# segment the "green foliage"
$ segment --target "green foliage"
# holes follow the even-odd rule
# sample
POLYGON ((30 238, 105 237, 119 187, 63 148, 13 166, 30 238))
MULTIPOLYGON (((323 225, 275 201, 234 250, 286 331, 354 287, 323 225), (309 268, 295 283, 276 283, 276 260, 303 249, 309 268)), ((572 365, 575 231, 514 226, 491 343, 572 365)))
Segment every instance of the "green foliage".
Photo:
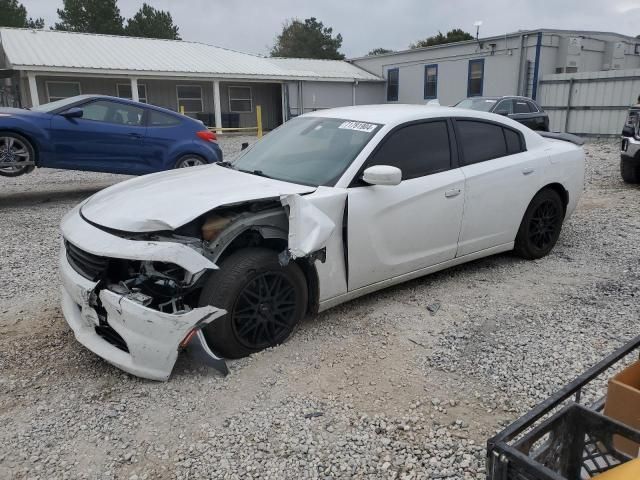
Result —
POLYGON ((117 0, 64 0, 62 9, 58 9, 57 12, 61 22, 55 24, 54 29, 75 32, 83 32, 103 34, 122 34, 124 31, 123 24, 124 18, 120 15, 120 11, 117 5, 117 0))
POLYGON ((154 38, 180 40, 179 29, 174 23, 170 13, 156 9, 146 3, 144 3, 141 9, 132 18, 128 20, 125 30, 125 34, 131 36, 154 38))
POLYGON ((393 50, 388 49, 384 48, 377 48, 372 50, 366 55, 372 56, 384 54, 389 53, 393 53, 393 50))
POLYGON ((44 20, 41 18, 36 19, 28 18, 26 8, 16 0, 0 0, 0 26, 24 28, 35 28, 40 29, 44 27, 44 20))
POLYGON ((337 34, 334 39, 332 27, 324 27, 323 23, 318 21, 315 17, 307 18, 303 22, 298 19, 293 19, 286 22, 283 27, 282 33, 277 37, 276 42, 271 51, 271 56, 276 57, 291 57, 325 59, 344 59, 345 55, 339 52, 343 40, 341 34, 337 34))
POLYGON ((470 34, 458 28, 459 29, 452 29, 444 35, 439 31, 437 35, 429 37, 423 40, 420 40, 410 45, 410 49, 419 48, 462 41, 469 40, 473 40, 474 37, 470 34))

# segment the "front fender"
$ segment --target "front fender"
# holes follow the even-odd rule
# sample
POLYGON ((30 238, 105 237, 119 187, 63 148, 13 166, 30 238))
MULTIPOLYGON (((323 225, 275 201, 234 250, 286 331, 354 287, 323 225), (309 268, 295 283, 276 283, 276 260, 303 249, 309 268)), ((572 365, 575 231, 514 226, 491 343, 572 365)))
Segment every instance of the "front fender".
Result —
POLYGON ((36 152, 36 156, 35 161, 37 166, 41 166, 46 165, 48 159, 53 151, 53 147, 49 130, 50 124, 50 119, 30 119, 17 116, 9 116, 5 117, 0 117, 0 131, 12 132, 21 135, 31 142, 36 152))

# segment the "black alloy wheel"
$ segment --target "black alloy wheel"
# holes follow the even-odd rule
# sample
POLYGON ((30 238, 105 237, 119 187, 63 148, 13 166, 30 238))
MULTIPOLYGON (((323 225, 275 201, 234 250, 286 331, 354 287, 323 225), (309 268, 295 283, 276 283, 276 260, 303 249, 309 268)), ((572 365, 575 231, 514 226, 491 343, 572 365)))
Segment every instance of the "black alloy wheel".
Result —
POLYGON ((546 256, 553 248, 559 238, 565 214, 565 206, 558 192, 550 188, 545 188, 537 193, 531 201, 522 219, 515 241, 514 251, 520 256, 526 259, 537 259, 546 256))
POLYGON ((296 323, 296 290, 289 279, 282 272, 267 272, 258 275, 249 281, 241 291, 231 313, 233 330, 239 342, 247 348, 254 350, 260 350, 279 343, 288 337, 296 323))
POLYGON ((279 263, 278 252, 269 249, 252 247, 235 251, 219 263, 219 269, 212 272, 203 287, 199 302, 200 306, 209 305, 226 310, 227 314, 215 320, 203 328, 203 333, 212 351, 226 358, 240 358, 284 342, 292 333, 298 323, 306 315, 308 300, 308 288, 305 274, 297 263, 291 262, 284 266, 279 263))
POLYGON ((549 200, 540 204, 533 213, 529 222, 529 241, 539 249, 542 250, 546 249, 554 239, 554 236, 558 227, 558 219, 560 214, 555 203, 549 200))

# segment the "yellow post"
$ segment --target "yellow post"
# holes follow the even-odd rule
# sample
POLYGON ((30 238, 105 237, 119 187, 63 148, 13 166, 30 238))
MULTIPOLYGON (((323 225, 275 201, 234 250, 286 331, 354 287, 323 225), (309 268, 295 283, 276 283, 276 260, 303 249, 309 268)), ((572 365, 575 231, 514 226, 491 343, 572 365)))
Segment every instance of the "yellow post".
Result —
POLYGON ((183 116, 185 113, 184 105, 181 105, 180 108, 180 112, 183 116))
POLYGON ((257 136, 258 138, 262 138, 263 134, 262 120, 262 116, 261 105, 256 105, 257 125, 257 136))

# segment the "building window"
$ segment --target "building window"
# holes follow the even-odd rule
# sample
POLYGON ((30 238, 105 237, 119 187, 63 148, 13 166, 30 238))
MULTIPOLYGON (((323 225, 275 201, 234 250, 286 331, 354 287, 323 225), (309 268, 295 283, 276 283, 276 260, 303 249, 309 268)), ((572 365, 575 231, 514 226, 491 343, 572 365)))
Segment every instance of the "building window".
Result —
MULTIPOLYGON (((132 99, 132 95, 131 84, 117 84, 117 95, 119 98, 132 99)), ((147 96, 147 89, 145 84, 138 84, 138 95, 140 103, 148 103, 147 96)))
POLYGON ((484 59, 477 59, 475 60, 470 60, 468 66, 468 88, 467 95, 468 97, 477 96, 482 96, 483 92, 484 64, 484 59))
POLYGON ((437 99, 437 90, 438 68, 438 64, 434 64, 425 66, 424 91, 424 99, 437 99))
POLYGON ((245 86, 231 86, 228 88, 229 98, 229 108, 230 112, 239 113, 248 113, 252 112, 252 94, 251 87, 245 86))
POLYGON ((49 82, 46 82, 47 95, 49 102, 60 100, 71 97, 81 94, 80 83, 76 82, 62 82, 53 81, 49 82))
POLYGON ((203 112, 202 89, 200 86, 186 86, 177 86, 178 111, 180 112, 184 111, 186 115, 194 116, 195 114, 203 112))
POLYGON ((398 101, 399 95, 399 68, 388 70, 387 75, 387 101, 398 101))

